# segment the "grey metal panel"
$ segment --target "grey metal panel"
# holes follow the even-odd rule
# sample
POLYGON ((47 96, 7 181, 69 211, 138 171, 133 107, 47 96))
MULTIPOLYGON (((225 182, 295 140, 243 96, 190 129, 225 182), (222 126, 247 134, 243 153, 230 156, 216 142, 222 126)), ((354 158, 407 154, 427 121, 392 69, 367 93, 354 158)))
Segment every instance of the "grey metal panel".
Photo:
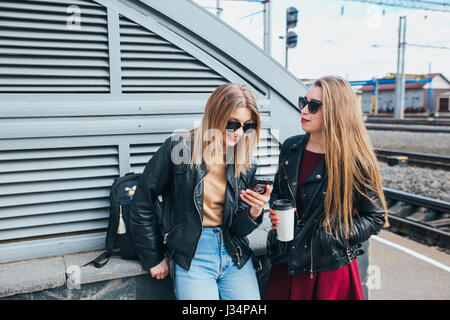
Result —
MULTIPOLYGON (((76 100, 76 96, 71 97, 69 101, 65 101, 59 97, 47 98, 42 100, 34 98, 35 101, 22 100, 22 101, 0 100, 0 118, 28 118, 51 117, 70 117, 82 115, 85 116, 105 116, 164 115, 179 116, 187 114, 203 114, 206 102, 210 94, 201 94, 202 100, 195 93, 195 99, 189 99, 183 100, 183 95, 175 93, 166 96, 167 100, 153 99, 148 99, 140 97, 136 99, 132 96, 128 95, 129 99, 111 99, 109 96, 102 99, 95 99, 76 100)), ((268 101, 259 101, 258 109, 269 117, 271 108, 268 101)))
MULTIPOLYGON (((26 32, 31 32, 35 33, 37 30, 42 31, 54 31, 72 33, 73 31, 67 27, 67 21, 52 21, 52 24, 48 24, 48 21, 40 22, 21 20, 24 18, 20 18, 20 20, 16 19, 10 19, 0 20, 0 28, 11 29, 19 29, 26 32)), ((100 33, 107 33, 106 19, 102 21, 103 25, 99 25, 88 23, 78 30, 77 31, 78 34, 91 33, 95 34, 100 33)), ((98 40, 103 40, 103 38, 99 37, 98 40)), ((85 21, 82 22, 85 23, 85 21)))
POLYGON ((83 11, 83 15, 89 16, 93 15, 100 16, 105 16, 106 14, 104 8, 91 1, 85 1, 83 2, 75 0, 57 1, 51 1, 47 0, 37 1, 29 0, 25 1, 15 0, 3 0, 0 3, 0 9, 10 10, 19 9, 29 11, 36 11, 42 13, 54 13, 67 14, 67 10, 68 6, 72 5, 76 5, 80 7, 83 11))
POLYGON ((6 243, 0 244, 0 263, 10 262, 20 260, 67 254, 84 251, 105 249, 105 232, 98 232, 89 234, 59 237, 53 237, 48 239, 44 239, 29 241, 6 243))
POLYGON ((50 171, 46 170, 17 172, 3 173, 0 172, 0 181, 6 181, 9 183, 20 183, 27 182, 31 183, 35 181, 49 181, 79 178, 91 177, 114 176, 119 174, 117 167, 88 167, 79 169, 75 168, 71 168, 70 170, 56 170, 50 171))
MULTIPOLYGON (((22 47, 33 49, 29 54, 33 56, 33 52, 37 48, 45 48, 68 49, 76 49, 83 50, 86 52, 93 52, 95 55, 97 50, 101 52, 103 51, 107 52, 108 46, 106 42, 93 42, 87 43, 82 40, 78 41, 65 42, 49 41, 42 39, 29 39, 7 38, 0 34, 0 44, 5 47, 13 47, 24 48, 22 47)), ((76 57, 78 51, 74 51, 76 57)))
MULTIPOLYGON (((155 115, 151 117, 127 117, 126 119, 116 118, 89 119, 79 118, 61 118, 56 122, 49 119, 30 120, 26 119, 15 120, 11 119, 0 119, 0 135, 4 138, 46 137, 67 136, 105 135, 114 134, 135 134, 152 132, 157 133, 165 133, 169 134, 177 129, 185 129, 190 130, 201 122, 201 115, 193 114, 186 114, 181 117, 172 117, 164 115, 155 115), (22 126, 28 126, 29 129, 24 133, 22 126)), ((270 118, 266 117, 262 117, 262 127, 270 128, 270 118)))
MULTIPOLYGON (((35 12, 23 11, 12 9, 8 9, 8 11, 4 10, 0 11, 0 18, 5 19, 16 19, 38 21, 54 22, 67 23, 67 11, 64 14, 50 13, 47 12, 44 16, 41 12, 35 12)), ((95 24, 102 24, 106 21, 105 17, 91 16, 89 19, 88 23, 95 24)))
POLYGON ((82 201, 66 202, 61 202, 38 204, 31 206, 20 206, 0 208, 0 215, 2 218, 21 217, 25 217, 29 216, 53 213, 61 213, 79 211, 84 210, 88 210, 108 209, 110 205, 109 204, 109 198, 100 198, 98 199, 86 199, 82 201))
POLYGON ((43 1, 1 1, 0 6, 0 74, 0 93, 38 93, 91 92, 109 92, 109 62, 107 49, 108 31, 108 25, 105 8, 92 2, 75 1, 71 2, 43 1), (67 22, 71 13, 67 11, 69 4, 78 5, 82 13, 80 29, 69 28, 67 22), (78 74, 79 79, 74 79, 74 74, 78 74), (105 46, 98 46, 103 42, 105 46), (89 46, 92 42, 96 46, 89 46))
POLYGON ((16 229, 19 221, 20 225, 20 228, 28 228, 24 236, 20 236, 24 238, 39 235, 38 233, 30 234, 30 227, 41 227, 48 225, 52 225, 59 224, 59 230, 61 230, 63 224, 85 221, 98 220, 103 220, 109 216, 109 208, 105 209, 92 211, 91 210, 85 211, 72 211, 65 214, 52 214, 34 215, 26 217, 2 219, 2 224, 0 228, 0 240, 4 240, 10 237, 16 237, 20 235, 16 229), (9 229, 9 234, 7 233, 9 229))
POLYGON ((63 180, 55 181, 44 181, 32 183, 20 184, 4 185, 0 184, 0 196, 16 194, 22 194, 40 192, 57 192, 63 190, 90 189, 101 187, 107 187, 111 186, 113 182, 113 178, 99 178, 94 180, 92 179, 63 180))
MULTIPOLYGON (((66 50, 46 49, 36 48, 32 51, 22 48, 6 47, 7 46, 0 48, 0 54, 6 55, 29 56, 43 56, 50 57, 54 56, 65 57, 82 57, 87 58, 85 57, 94 58, 107 58, 108 56, 107 51, 97 51, 75 50, 68 51, 66 50)), ((5 43, 2 41, 3 45, 5 43)))
POLYGON ((14 172, 27 171, 55 169, 76 168, 90 167, 105 166, 109 166, 118 165, 118 160, 112 156, 110 157, 81 158, 51 159, 42 159, 31 161, 11 161, 13 162, 6 161, 0 163, 0 172, 14 172))
POLYGON ((298 97, 297 92, 304 93, 305 89, 301 82, 261 49, 219 19, 191 1, 177 0, 170 1, 148 0, 139 1, 133 0, 120 0, 125 4, 146 15, 159 20, 161 24, 196 43, 200 46, 208 46, 212 55, 220 56, 227 66, 242 71, 237 73, 244 74, 248 77, 252 74, 254 80, 267 83, 279 93, 294 106, 298 97))
MULTIPOLYGON (((106 229, 108 225, 107 218, 107 214, 100 220, 92 220, 72 222, 59 224, 55 220, 56 224, 52 221, 44 220, 44 219, 39 222, 43 225, 32 227, 26 228, 22 228, 7 230, 0 230, 0 241, 19 239, 25 239, 27 238, 60 234, 75 232, 89 231, 94 230, 106 229)), ((79 215, 77 215, 77 221, 79 215)), ((21 221, 22 224, 22 218, 21 221)))
POLYGON ((108 198, 113 179, 119 175, 118 147, 111 141, 109 146, 72 147, 54 148, 47 147, 40 149, 27 150, 19 144, 15 144, 15 149, 9 150, 0 150, 0 244, 6 241, 74 232, 81 232, 106 228, 109 214, 108 198))
MULTIPOLYGON (((264 133, 273 127, 273 108, 280 115, 288 105, 285 95, 273 90, 269 85, 279 81, 280 77, 262 79, 257 75, 259 71, 245 61, 250 57, 261 62, 261 52, 252 50, 231 61, 228 50, 218 50, 216 40, 179 29, 178 21, 170 22, 171 14, 162 19, 124 4, 130 1, 30 0, 30 1, 0 1, 0 251, 0 262, 103 248, 109 205, 109 190, 114 178, 132 170, 140 173, 149 159, 175 128, 191 129, 201 118, 209 93, 222 83, 230 81, 246 84, 252 88, 259 99, 264 133), (79 5, 82 15, 82 30, 70 30, 66 28, 67 9, 70 4, 79 5)), ((266 135, 262 139, 257 155, 260 165, 257 176, 273 177, 277 164, 277 141, 266 135), (272 155, 260 151, 266 147, 274 148, 272 155)), ((274 71, 273 61, 259 66, 274 71)), ((235 44, 242 44, 237 37, 235 44)))
POLYGON ((25 0, 28 2, 46 3, 50 3, 62 5, 76 5, 86 7, 99 7, 99 5, 89 0, 25 0))
POLYGON ((120 15, 120 27, 122 62, 122 87, 124 93, 140 93, 163 92, 169 93, 176 92, 212 92, 218 86, 228 81, 192 56, 181 50, 168 41, 147 29, 120 15), (141 48, 142 45, 150 45, 149 51, 136 51, 135 48, 141 48), (158 46, 157 53, 151 46, 158 46))
POLYGON ((117 155, 117 148, 113 146, 104 146, 106 147, 92 148, 88 148, 86 147, 82 148, 40 149, 33 151, 16 150, 7 152, 0 151, 0 161, 13 160, 37 159, 66 158, 79 157, 83 156, 104 155, 117 155))

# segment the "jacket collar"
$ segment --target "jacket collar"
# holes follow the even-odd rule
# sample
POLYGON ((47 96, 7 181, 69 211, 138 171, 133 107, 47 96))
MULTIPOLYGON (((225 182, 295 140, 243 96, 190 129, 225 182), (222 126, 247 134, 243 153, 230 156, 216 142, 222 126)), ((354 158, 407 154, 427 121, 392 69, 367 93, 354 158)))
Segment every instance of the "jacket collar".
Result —
MULTIPOLYGON (((285 174, 294 197, 296 197, 298 177, 299 171, 300 162, 307 143, 309 139, 309 134, 306 134, 302 139, 296 142, 289 146, 289 150, 283 160, 284 161, 283 166, 285 169, 285 174)), ((327 173, 325 161, 326 160, 322 160, 314 169, 310 174, 303 182, 304 183, 316 181, 322 181, 326 177, 327 173)))
MULTIPOLYGON (((238 189, 238 181, 235 177, 235 168, 233 164, 227 164, 225 168, 225 175, 228 183, 232 188, 236 193, 238 189)), ((201 166, 195 170, 195 184, 193 185, 197 185, 206 175, 209 172, 207 168, 205 163, 203 162, 201 166)))
POLYGON ((296 185, 298 178, 298 171, 301 159, 308 140, 310 135, 306 134, 302 139, 296 142, 289 146, 289 150, 283 160, 284 161, 283 166, 286 172, 285 173, 288 180, 289 185, 295 189, 293 197, 295 197, 295 192, 297 188, 296 185))

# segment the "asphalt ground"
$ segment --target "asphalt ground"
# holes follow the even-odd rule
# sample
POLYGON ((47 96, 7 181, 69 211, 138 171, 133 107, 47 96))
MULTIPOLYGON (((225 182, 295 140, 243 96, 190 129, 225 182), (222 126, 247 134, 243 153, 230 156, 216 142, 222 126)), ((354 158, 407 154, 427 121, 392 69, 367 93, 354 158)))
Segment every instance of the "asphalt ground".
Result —
POLYGON ((370 238, 370 261, 367 284, 370 292, 369 300, 450 300, 450 255, 435 248, 427 246, 385 230, 382 230, 378 236, 370 238))

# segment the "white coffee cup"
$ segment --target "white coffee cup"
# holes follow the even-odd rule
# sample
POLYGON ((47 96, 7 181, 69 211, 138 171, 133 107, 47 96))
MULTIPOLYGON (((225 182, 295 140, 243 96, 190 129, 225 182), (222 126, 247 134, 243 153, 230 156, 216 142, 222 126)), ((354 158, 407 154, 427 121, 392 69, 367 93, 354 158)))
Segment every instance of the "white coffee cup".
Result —
POLYGON ((279 199, 274 201, 272 205, 272 209, 275 210, 279 218, 279 222, 277 230, 277 240, 285 242, 293 240, 294 236, 294 224, 295 218, 294 207, 292 201, 285 199, 279 199))

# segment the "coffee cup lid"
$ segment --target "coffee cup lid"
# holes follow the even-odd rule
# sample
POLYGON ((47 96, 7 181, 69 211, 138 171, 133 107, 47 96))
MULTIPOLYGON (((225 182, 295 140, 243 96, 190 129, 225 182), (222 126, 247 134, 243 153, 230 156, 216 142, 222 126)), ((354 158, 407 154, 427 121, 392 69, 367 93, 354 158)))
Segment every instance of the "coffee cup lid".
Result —
POLYGON ((272 209, 277 210, 286 210, 293 209, 294 207, 292 201, 287 199, 277 199, 279 200, 275 200, 272 205, 272 209))

